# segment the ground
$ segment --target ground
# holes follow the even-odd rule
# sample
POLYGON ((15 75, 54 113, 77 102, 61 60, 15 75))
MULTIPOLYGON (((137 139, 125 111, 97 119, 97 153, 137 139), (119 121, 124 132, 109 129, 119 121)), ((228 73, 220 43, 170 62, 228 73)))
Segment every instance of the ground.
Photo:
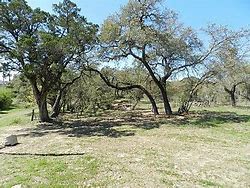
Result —
MULTIPOLYGON (((0 126, 0 140, 7 135, 16 134, 20 143, 16 146, 0 149, 0 186, 9 187, 19 184, 29 187, 157 187, 250 187, 250 108, 213 107, 214 108, 200 109, 183 116, 166 117, 162 115, 155 118, 149 111, 140 109, 133 111, 109 111, 94 117, 78 117, 74 115, 65 115, 63 120, 58 120, 57 124, 32 124, 12 123, 8 126, 0 126)), ((9 114, 0 114, 0 120, 9 114)), ((24 114, 30 113, 29 109, 24 114)))

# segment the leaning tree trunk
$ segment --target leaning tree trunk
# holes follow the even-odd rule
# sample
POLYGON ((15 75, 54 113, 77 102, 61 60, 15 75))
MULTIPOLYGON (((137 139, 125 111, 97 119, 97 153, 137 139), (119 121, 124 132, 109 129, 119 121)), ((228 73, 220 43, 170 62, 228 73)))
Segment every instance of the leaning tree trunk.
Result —
POLYGON ((151 92, 147 92, 149 91, 147 90, 143 87, 138 88, 141 89, 143 92, 148 98, 152 106, 152 110, 154 114, 155 115, 159 115, 158 107, 157 106, 155 101, 153 97, 150 93, 151 92))
POLYGON ((54 118, 58 117, 58 116, 60 113, 62 105, 61 104, 61 100, 64 93, 66 89, 70 86, 76 82, 74 81, 76 81, 81 78, 82 72, 81 73, 81 74, 73 79, 74 80, 70 80, 72 81, 65 84, 65 85, 58 90, 58 95, 57 93, 56 99, 52 107, 52 113, 51 117, 54 118))
POLYGON ((231 90, 225 87, 224 86, 224 90, 230 95, 231 104, 233 108, 234 107, 236 106, 236 96, 235 98, 236 86, 238 85, 233 85, 233 88, 232 86, 231 90))
POLYGON ((181 106, 180 106, 178 110, 178 114, 181 114, 179 115, 186 113, 188 113, 192 105, 192 102, 188 100, 188 101, 183 102, 181 106))
POLYGON ((101 72, 97 70, 92 68, 89 68, 86 70, 93 71, 99 74, 100 77, 107 85, 108 86, 117 90, 126 91, 126 90, 139 89, 147 96, 152 106, 152 110, 155 115, 159 115, 158 107, 157 106, 155 101, 153 97, 148 90, 141 85, 136 85, 138 84, 133 85, 119 86, 116 84, 116 85, 111 83, 101 72))
POLYGON ((236 103, 235 92, 231 92, 230 94, 231 104, 234 108, 236 105, 236 103))
POLYGON ((164 86, 161 84, 159 83, 157 84, 160 90, 164 106, 165 114, 170 115, 172 115, 172 111, 169 100, 167 94, 166 90, 164 86))
POLYGON ((60 105, 61 101, 61 100, 63 92, 61 91, 59 91, 55 101, 52 107, 52 112, 51 117, 54 118, 58 117, 58 116, 60 113, 61 107, 61 103, 60 105))
MULTIPOLYGON (((157 77, 155 75, 153 71, 149 65, 146 60, 145 52, 145 48, 143 51, 143 58, 139 58, 148 71, 152 79, 156 85, 160 90, 164 106, 165 114, 170 115, 172 115, 172 111, 167 94, 165 81, 163 80, 164 81, 159 81, 157 77)), ((137 55, 131 54, 135 56, 137 55)))

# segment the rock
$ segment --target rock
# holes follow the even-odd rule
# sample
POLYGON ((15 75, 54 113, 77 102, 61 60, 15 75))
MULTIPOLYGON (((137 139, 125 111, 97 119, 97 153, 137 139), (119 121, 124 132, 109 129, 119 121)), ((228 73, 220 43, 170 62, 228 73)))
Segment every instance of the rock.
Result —
POLYGON ((13 146, 17 144, 18 144, 17 137, 16 135, 11 135, 5 138, 5 146, 13 146))

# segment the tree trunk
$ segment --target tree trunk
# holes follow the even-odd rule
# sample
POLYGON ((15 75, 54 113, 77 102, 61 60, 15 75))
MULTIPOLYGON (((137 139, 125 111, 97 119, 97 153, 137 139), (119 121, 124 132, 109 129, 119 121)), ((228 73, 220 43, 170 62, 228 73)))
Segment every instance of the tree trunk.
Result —
POLYGON ((56 97, 56 99, 52 107, 52 113, 51 117, 55 118, 58 117, 58 116, 60 113, 62 105, 61 106, 61 101, 63 94, 68 87, 75 83, 75 81, 76 81, 81 78, 82 72, 80 75, 76 77, 72 80, 71 81, 71 82, 66 83, 63 87, 59 88, 58 93, 56 97))
POLYGON ((47 93, 44 88, 40 89, 43 91, 39 91, 38 86, 37 88, 37 84, 35 80, 36 79, 31 79, 33 78, 29 79, 32 86, 34 97, 35 95, 36 102, 38 106, 39 112, 40 121, 43 122, 50 122, 51 120, 51 118, 49 116, 47 106, 47 93))
POLYGON ((148 98, 152 106, 152 110, 154 114, 155 115, 159 115, 159 113, 158 108, 154 99, 152 95, 144 88, 140 88, 143 92, 148 98))
POLYGON ((160 90, 161 93, 164 106, 165 114, 170 115, 172 115, 172 111, 169 100, 167 94, 165 87, 161 84, 158 85, 159 84, 157 84, 160 90))
POLYGON ((115 89, 123 91, 135 89, 140 89, 147 96, 151 103, 153 111, 154 114, 157 115, 159 114, 157 106, 155 101, 153 97, 147 89, 146 89, 141 85, 136 85, 136 84, 134 85, 120 86, 113 84, 99 71, 95 69, 91 68, 87 69, 90 71, 93 71, 99 74, 100 78, 110 87, 115 89))
POLYGON ((231 92, 230 95, 231 100, 231 104, 234 108, 236 105, 236 103, 235 92, 231 92))
POLYGON ((192 104, 193 103, 191 103, 188 101, 184 102, 181 106, 180 108, 179 106, 178 113, 179 114, 188 113, 192 104))
POLYGON ((59 91, 55 101, 52 107, 52 112, 51 117, 54 118, 58 117, 59 113, 60 115, 61 106, 60 101, 61 103, 62 93, 64 92, 60 91, 59 91))
POLYGON ((39 110, 40 121, 43 122, 50 122, 51 120, 51 118, 49 116, 47 106, 46 96, 44 96, 40 97, 40 100, 38 101, 37 102, 39 110))
POLYGON ((165 114, 170 115, 172 115, 172 111, 169 101, 166 90, 166 86, 165 81, 159 81, 155 75, 153 71, 149 65, 146 61, 145 53, 145 49, 144 47, 143 54, 143 58, 141 59, 139 58, 144 65, 148 71, 150 75, 152 78, 152 79, 160 90, 161 93, 164 106, 165 114))
POLYGON ((231 103, 232 107, 235 107, 236 105, 236 96, 235 98, 236 86, 238 85, 233 85, 233 86, 230 91, 228 88, 224 87, 224 89, 230 96, 231 103))

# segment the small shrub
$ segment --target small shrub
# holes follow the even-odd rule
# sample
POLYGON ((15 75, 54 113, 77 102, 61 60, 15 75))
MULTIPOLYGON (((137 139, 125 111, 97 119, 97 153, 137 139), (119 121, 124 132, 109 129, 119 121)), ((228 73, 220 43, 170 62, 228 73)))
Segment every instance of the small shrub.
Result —
POLYGON ((10 108, 11 105, 13 101, 12 98, 13 100, 13 96, 11 90, 4 87, 0 87, 0 110, 2 110, 10 108))

